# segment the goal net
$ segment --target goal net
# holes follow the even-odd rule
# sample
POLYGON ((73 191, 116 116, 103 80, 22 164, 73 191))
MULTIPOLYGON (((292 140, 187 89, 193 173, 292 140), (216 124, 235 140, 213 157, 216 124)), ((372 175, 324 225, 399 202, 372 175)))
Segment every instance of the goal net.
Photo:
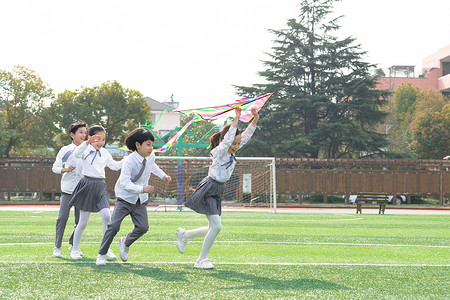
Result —
MULTIPOLYGON (((268 207, 276 210, 275 187, 275 158, 269 158, 237 157, 237 162, 231 178, 226 183, 222 199, 222 206, 231 206, 254 205, 264 207, 268 207)), ((156 156, 156 162, 161 169, 171 176, 172 181, 167 183, 153 175, 150 180, 150 185, 155 186, 155 193, 150 195, 150 202, 155 202, 160 205, 176 207, 183 204, 195 190, 198 184, 203 178, 207 176, 209 167, 211 163, 211 158, 205 157, 180 157, 156 156)))

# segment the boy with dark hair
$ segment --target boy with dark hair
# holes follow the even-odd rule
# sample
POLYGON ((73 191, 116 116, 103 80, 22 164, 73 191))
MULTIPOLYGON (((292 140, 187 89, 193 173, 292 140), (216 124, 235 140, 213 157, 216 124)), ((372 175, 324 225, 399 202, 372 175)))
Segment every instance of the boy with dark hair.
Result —
POLYGON ((155 162, 155 155, 153 151, 154 136, 147 130, 141 128, 137 128, 128 134, 125 143, 129 150, 135 151, 124 159, 120 176, 116 183, 115 188, 116 201, 113 214, 105 232, 103 238, 98 254, 96 264, 99 265, 106 265, 106 254, 115 236, 120 229, 120 226, 124 218, 129 214, 135 226, 133 230, 125 236, 119 239, 120 253, 121 260, 125 262, 128 260, 128 255, 129 247, 139 238, 147 232, 149 227, 147 209, 148 193, 154 192, 154 186, 148 184, 151 172, 167 182, 171 182, 171 177, 161 170, 155 162))
MULTIPOLYGON (((81 160, 75 158, 72 154, 75 148, 83 142, 85 141, 87 133, 87 125, 83 120, 69 125, 68 132, 72 140, 72 143, 66 146, 62 147, 58 153, 52 168, 52 171, 57 174, 62 174, 61 187, 60 208, 56 224, 55 243, 52 256, 55 257, 62 257, 61 250, 62 241, 67 221, 69 217, 71 207, 69 204, 73 191, 82 177, 81 172, 81 160)), ((75 228, 79 220, 79 210, 75 208, 75 228)), ((72 251, 73 239, 73 232, 68 242, 70 243, 69 251, 72 251)))

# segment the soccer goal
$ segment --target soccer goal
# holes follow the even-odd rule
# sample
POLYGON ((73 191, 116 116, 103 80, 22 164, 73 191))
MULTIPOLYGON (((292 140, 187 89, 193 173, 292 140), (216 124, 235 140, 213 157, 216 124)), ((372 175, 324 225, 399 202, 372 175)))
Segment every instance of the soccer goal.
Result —
MULTIPOLYGON (((222 200, 222 206, 233 206, 240 207, 246 205, 265 207, 271 208, 276 213, 276 192, 275 169, 275 158, 237 157, 237 162, 233 173, 226 185, 222 200)), ((207 157, 182 157, 156 156, 156 162, 159 167, 172 177, 172 183, 167 183, 154 177, 151 178, 150 184, 155 186, 155 193, 150 196, 152 202, 161 202, 160 206, 169 207, 180 207, 195 190, 198 184, 203 178, 207 176, 209 167, 211 163, 211 158, 207 157)))

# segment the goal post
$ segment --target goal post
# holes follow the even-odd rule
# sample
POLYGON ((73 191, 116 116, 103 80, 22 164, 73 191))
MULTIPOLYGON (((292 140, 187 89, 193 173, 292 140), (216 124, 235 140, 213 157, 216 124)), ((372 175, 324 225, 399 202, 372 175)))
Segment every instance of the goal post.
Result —
MULTIPOLYGON (((237 161, 233 173, 226 184, 222 199, 222 205, 232 207, 241 207, 247 205, 251 206, 268 207, 275 213, 277 205, 276 201, 275 158, 269 157, 236 157, 237 161)), ((150 185, 155 186, 155 192, 149 196, 150 202, 155 202, 161 205, 181 207, 187 199, 194 191, 200 181, 207 176, 211 161, 211 157, 190 157, 168 156, 156 156, 156 162, 161 169, 171 176, 172 182, 166 183, 153 175, 150 179, 150 185)))

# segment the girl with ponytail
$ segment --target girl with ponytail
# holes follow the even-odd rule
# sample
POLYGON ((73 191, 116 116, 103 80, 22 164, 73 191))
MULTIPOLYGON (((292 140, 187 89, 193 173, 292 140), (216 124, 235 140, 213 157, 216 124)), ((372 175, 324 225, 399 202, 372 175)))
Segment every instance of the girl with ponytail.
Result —
POLYGON ((210 269, 214 268, 207 258, 208 253, 221 229, 221 198, 224 190, 225 184, 230 178, 236 163, 236 159, 234 155, 238 149, 247 143, 254 133, 259 116, 256 109, 252 110, 253 119, 251 123, 242 134, 237 126, 241 115, 241 107, 235 108, 235 117, 232 123, 226 126, 219 132, 210 137, 212 162, 208 172, 208 176, 201 181, 192 195, 186 200, 185 205, 198 213, 206 215, 209 223, 209 227, 203 227, 191 230, 186 230, 182 228, 177 228, 177 236, 178 238, 177 247, 180 253, 184 253, 188 240, 193 237, 200 236, 205 236, 201 252, 194 266, 201 269, 210 269))

